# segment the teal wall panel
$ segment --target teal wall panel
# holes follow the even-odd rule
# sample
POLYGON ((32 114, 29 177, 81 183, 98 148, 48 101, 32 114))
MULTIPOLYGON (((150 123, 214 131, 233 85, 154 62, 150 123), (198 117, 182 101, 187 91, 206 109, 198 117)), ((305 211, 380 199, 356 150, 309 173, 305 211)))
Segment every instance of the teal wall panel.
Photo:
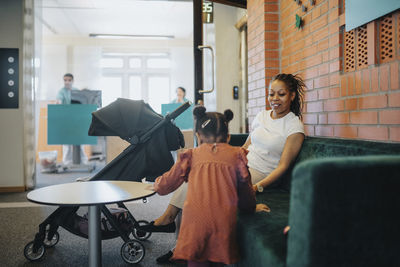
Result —
POLYGON ((349 31, 353 29, 363 25, 387 14, 400 8, 400 0, 380 0, 382 1, 374 0, 346 0, 345 5, 346 31, 349 31))
POLYGON ((97 137, 87 135, 91 122, 91 113, 97 109, 97 105, 74 104, 69 105, 48 105, 48 145, 68 144, 72 145, 91 144, 97 144, 97 137))
MULTIPOLYGON (((184 112, 179 116, 176 118, 175 123, 178 128, 182 130, 186 130, 193 129, 193 105, 192 105, 184 112)), ((180 106, 181 106, 181 103, 171 103, 169 104, 162 104, 161 109, 162 115, 164 116, 168 113, 170 113, 176 109, 180 106)))

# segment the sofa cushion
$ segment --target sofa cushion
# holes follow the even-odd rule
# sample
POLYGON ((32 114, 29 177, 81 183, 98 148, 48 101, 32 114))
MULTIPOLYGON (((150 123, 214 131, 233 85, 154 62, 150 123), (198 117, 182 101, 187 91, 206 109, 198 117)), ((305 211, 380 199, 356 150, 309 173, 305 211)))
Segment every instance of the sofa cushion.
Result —
POLYGON ((275 266, 273 267, 285 266, 286 256, 286 238, 283 234, 283 229, 288 223, 289 201, 289 194, 286 190, 267 190, 260 194, 257 194, 257 203, 266 203, 271 209, 270 213, 240 214, 238 221, 238 237, 241 256, 241 260, 238 266, 275 266))
POLYGON ((400 154, 400 143, 387 143, 381 142, 345 139, 310 137, 306 137, 304 141, 300 152, 295 163, 280 180, 279 188, 290 191, 293 167, 306 160, 333 157, 353 156, 372 155, 379 155, 400 154))
POLYGON ((400 237, 399 219, 397 214, 400 209, 400 196, 399 192, 400 184, 400 156, 364 156, 362 157, 347 157, 329 158, 305 161, 297 166, 294 171, 291 192, 289 222, 291 228, 288 238, 288 253, 287 266, 301 267, 306 266, 400 266, 400 255, 398 248, 400 237))

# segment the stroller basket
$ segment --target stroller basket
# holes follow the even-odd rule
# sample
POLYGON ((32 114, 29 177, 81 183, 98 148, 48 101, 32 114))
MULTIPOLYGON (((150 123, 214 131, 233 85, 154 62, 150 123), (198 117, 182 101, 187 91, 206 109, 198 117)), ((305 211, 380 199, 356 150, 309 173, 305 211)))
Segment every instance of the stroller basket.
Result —
MULTIPOLYGON (((132 224, 129 219, 128 214, 128 210, 121 208, 108 208, 111 214, 116 222, 125 233, 128 233, 133 230, 132 228, 132 224)), ((101 232, 102 240, 112 239, 119 236, 118 232, 112 225, 106 216, 103 213, 101 216, 101 232)), ((82 216, 75 214, 73 222, 73 227, 75 231, 79 232, 79 235, 87 237, 88 235, 88 212, 82 216)))

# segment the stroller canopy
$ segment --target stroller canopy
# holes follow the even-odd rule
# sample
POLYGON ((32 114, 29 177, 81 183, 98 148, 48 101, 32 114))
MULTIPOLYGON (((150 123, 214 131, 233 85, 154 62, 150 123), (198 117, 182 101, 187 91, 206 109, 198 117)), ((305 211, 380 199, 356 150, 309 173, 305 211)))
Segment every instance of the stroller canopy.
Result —
POLYGON ((89 135, 94 136, 118 136, 125 140, 127 140, 133 136, 140 136, 150 130, 155 124, 163 119, 163 117, 157 113, 146 103, 142 100, 134 100, 119 98, 107 106, 97 111, 92 113, 92 122, 89 131, 89 135))
POLYGON ((157 113, 147 104, 142 101, 138 101, 120 98, 109 105, 97 111, 92 113, 92 122, 89 131, 89 135, 102 136, 118 136, 132 144, 112 161, 104 167, 101 171, 91 178, 91 180, 120 180, 139 181, 145 177, 150 181, 170 169, 174 162, 170 151, 176 150, 184 146, 184 140, 183 135, 179 129, 167 119, 157 113), (142 142, 131 142, 132 136, 142 142), (140 139, 143 136, 147 136, 145 140, 140 139))

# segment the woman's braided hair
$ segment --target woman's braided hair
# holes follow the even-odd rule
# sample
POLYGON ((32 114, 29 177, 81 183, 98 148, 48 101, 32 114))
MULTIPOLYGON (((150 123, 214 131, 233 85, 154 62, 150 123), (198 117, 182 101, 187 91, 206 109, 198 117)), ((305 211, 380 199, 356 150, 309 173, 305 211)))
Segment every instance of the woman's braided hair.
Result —
POLYGON ((302 116, 301 112, 303 107, 304 95, 306 87, 306 86, 303 80, 297 75, 287 74, 283 73, 275 76, 272 80, 273 81, 278 80, 284 82, 290 92, 294 92, 295 93, 295 97, 293 101, 291 103, 290 109, 294 114, 300 118, 302 118, 302 116))
POLYGON ((206 112, 206 108, 203 106, 198 106, 194 108, 193 113, 195 120, 195 131, 201 135, 212 141, 217 143, 222 142, 227 142, 229 133, 228 128, 228 124, 233 118, 233 112, 229 109, 225 110, 224 114, 217 112, 206 112))

